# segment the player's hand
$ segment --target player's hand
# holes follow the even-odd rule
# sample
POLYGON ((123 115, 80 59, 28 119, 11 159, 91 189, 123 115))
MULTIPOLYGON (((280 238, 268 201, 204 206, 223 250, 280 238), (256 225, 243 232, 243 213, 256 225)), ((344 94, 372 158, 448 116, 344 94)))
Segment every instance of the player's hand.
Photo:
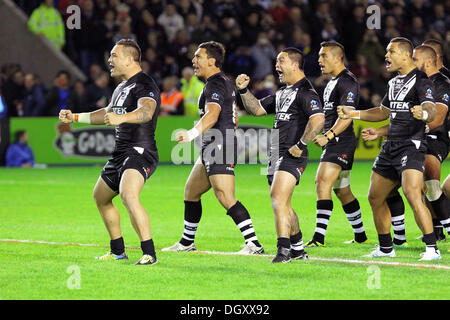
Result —
POLYGON ((71 110, 64 109, 59 112, 59 118, 61 122, 66 123, 72 123, 73 121, 73 115, 71 111, 71 110))
POLYGON ((297 145, 293 145, 288 151, 292 156, 297 158, 301 157, 301 156, 303 152, 303 150, 299 149, 297 145))
POLYGON ((423 110, 421 105, 416 105, 410 110, 413 115, 414 118, 420 120, 422 120, 423 114, 423 110))
POLYGON ((245 74, 240 74, 236 79, 236 86, 239 90, 244 89, 247 87, 250 81, 250 77, 245 74))
POLYGON ((104 115, 104 123, 109 126, 116 126, 121 124, 122 122, 123 124, 122 118, 121 116, 116 114, 112 112, 109 112, 104 115))
POLYGON ((362 137, 364 141, 372 141, 378 138, 379 136, 377 130, 374 128, 365 128, 367 129, 363 129, 361 133, 362 133, 362 137))
POLYGON ((337 106, 337 110, 339 117, 340 118, 345 120, 346 119, 350 119, 350 115, 353 110, 354 112, 354 108, 348 107, 349 106, 345 106, 339 105, 341 106, 337 106))
POLYGON ((321 147, 325 146, 328 142, 328 140, 326 136, 324 135, 317 135, 313 140, 313 141, 317 146, 321 147))
POLYGON ((185 143, 189 143, 190 142, 188 132, 185 130, 180 130, 182 131, 178 131, 175 135, 175 137, 179 144, 185 143))

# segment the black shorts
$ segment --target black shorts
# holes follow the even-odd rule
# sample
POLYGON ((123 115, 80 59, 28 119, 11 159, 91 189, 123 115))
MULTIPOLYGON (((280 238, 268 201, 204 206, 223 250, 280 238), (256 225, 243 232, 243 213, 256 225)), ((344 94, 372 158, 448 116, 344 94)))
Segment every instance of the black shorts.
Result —
POLYGON ((353 163, 354 159, 354 155, 356 148, 356 139, 339 139, 339 141, 330 143, 324 146, 320 161, 321 162, 329 162, 337 164, 342 167, 342 170, 351 170, 353 163))
POLYGON ((448 152, 448 146, 446 142, 436 139, 430 138, 432 137, 427 137, 427 143, 428 145, 426 154, 432 155, 436 157, 440 162, 441 164, 447 158, 448 152))
MULTIPOLYGON (((298 185, 300 178, 302 174, 306 168, 308 160, 308 158, 302 156, 298 158, 294 157, 287 151, 282 157, 281 156, 275 164, 269 163, 269 166, 275 165, 274 172, 279 171, 285 171, 291 174, 295 177, 296 181, 296 185, 298 185)), ((267 175, 268 184, 271 186, 274 176, 275 172, 273 175, 267 175)), ((269 172, 272 170, 268 170, 269 172)))
POLYGON ((225 174, 234 175, 234 169, 237 162, 237 140, 234 136, 234 141, 228 144, 224 144, 220 146, 215 145, 214 142, 207 144, 202 146, 201 153, 201 160, 206 169, 208 176, 219 174, 225 174))
POLYGON ((102 171, 101 176, 105 182, 114 192, 119 193, 119 187, 122 175, 126 169, 135 169, 140 172, 144 179, 144 183, 155 171, 158 163, 158 161, 151 156, 145 149, 142 154, 133 148, 126 152, 118 155, 113 155, 113 157, 108 160, 102 171))
POLYGON ((401 181, 402 172, 407 169, 414 169, 423 172, 424 170, 424 166, 425 156, 427 148, 427 144, 425 140, 415 140, 417 145, 411 140, 400 141, 386 141, 383 145, 381 150, 373 165, 372 170, 382 176, 394 181, 401 181))

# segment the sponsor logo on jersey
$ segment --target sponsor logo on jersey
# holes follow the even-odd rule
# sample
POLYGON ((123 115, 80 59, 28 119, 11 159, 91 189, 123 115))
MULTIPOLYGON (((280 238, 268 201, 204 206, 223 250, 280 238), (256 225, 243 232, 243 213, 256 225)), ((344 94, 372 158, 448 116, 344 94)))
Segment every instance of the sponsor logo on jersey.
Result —
POLYGON ((409 102, 390 102, 390 109, 393 110, 409 110, 409 102))
POLYGON ((425 97, 429 99, 433 99, 432 91, 429 87, 426 92, 425 97))
POLYGON ((449 95, 448 94, 444 94, 444 96, 442 98, 443 101, 448 102, 450 99, 449 95))
POLYGON ((403 158, 402 156, 401 163, 402 167, 405 167, 407 163, 408 159, 407 155, 406 157, 405 155, 403 158))
POLYGON ((122 115, 127 113, 126 108, 124 107, 113 107, 112 109, 115 114, 122 115))
POLYGON ((311 100, 310 104, 310 108, 313 110, 318 109, 319 105, 318 101, 313 99, 314 100, 311 100))
POLYGON ((216 93, 214 93, 211 95, 211 99, 214 100, 215 100, 219 101, 220 97, 220 95, 216 93))
POLYGON ((153 92, 149 92, 149 96, 153 98, 155 97, 155 94, 153 92))

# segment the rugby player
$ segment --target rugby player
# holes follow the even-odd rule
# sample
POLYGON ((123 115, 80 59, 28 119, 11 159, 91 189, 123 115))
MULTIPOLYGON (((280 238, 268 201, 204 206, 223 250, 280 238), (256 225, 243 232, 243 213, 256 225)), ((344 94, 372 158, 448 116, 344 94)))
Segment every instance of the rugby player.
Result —
POLYGON ((270 188, 270 195, 275 218, 277 237, 277 253, 271 263, 282 263, 289 262, 293 259, 307 259, 308 255, 304 250, 303 242, 297 214, 292 207, 291 200, 295 187, 299 182, 301 176, 307 166, 308 154, 307 144, 323 129, 324 117, 320 100, 316 92, 304 73, 304 57, 302 52, 295 48, 286 48, 278 54, 275 68, 279 75, 279 81, 285 85, 274 93, 258 101, 247 88, 251 78, 244 74, 239 75, 236 80, 236 85, 243 102, 244 106, 249 113, 256 116, 261 116, 271 113, 275 113, 275 119, 272 134, 267 177, 270 188))
POLYGON ((344 65, 344 47, 339 43, 334 41, 322 42, 318 61, 323 74, 330 74, 333 78, 328 82, 323 95, 323 108, 325 115, 325 123, 322 135, 316 136, 313 141, 318 146, 323 148, 316 176, 317 209, 316 214, 316 228, 313 237, 305 246, 314 247, 324 246, 326 231, 333 208, 333 204, 331 191, 333 190, 340 201, 347 218, 351 225, 354 233, 354 238, 346 243, 364 243, 367 239, 363 224, 359 202, 352 193, 350 186, 350 175, 357 143, 353 127, 352 119, 344 120, 339 118, 336 109, 338 105, 344 105, 354 108, 358 108, 360 88, 356 78, 344 65))
POLYGON ((426 249, 420 260, 433 260, 441 258, 437 245, 430 213, 423 201, 421 195, 426 148, 425 131, 425 124, 434 120, 436 109, 434 102, 433 85, 424 72, 418 70, 414 64, 412 43, 408 39, 401 37, 396 37, 391 40, 387 47, 386 60, 386 67, 391 72, 395 72, 399 74, 389 81, 387 92, 382 101, 380 106, 367 110, 356 111, 346 106, 338 106, 339 116, 343 119, 359 119, 367 121, 382 121, 390 117, 390 123, 387 138, 373 166, 369 191, 369 201, 372 208, 380 245, 367 256, 372 258, 381 257, 395 257, 395 253, 390 232, 391 216, 385 200, 400 181, 404 193, 414 213, 416 221, 423 234, 422 240, 426 245, 426 249))
POLYGON ((120 225, 120 215, 112 200, 119 194, 123 203, 129 213, 132 224, 140 239, 143 255, 136 265, 150 265, 157 262, 148 214, 140 202, 139 196, 145 183, 156 169, 158 161, 158 154, 154 135, 160 106, 160 93, 156 83, 140 68, 141 51, 137 43, 129 38, 118 41, 111 51, 109 61, 111 77, 119 77, 122 81, 114 90, 111 101, 107 107, 88 113, 73 113, 69 110, 61 110, 59 116, 60 120, 65 123, 77 122, 97 125, 104 124, 115 127, 115 148, 111 157, 104 167, 94 189, 94 199, 111 239, 110 243, 111 251, 105 255, 96 258, 100 260, 117 260, 128 259, 126 253, 120 225))
POLYGON ((237 253, 242 254, 262 254, 264 250, 257 237, 249 213, 242 203, 235 198, 235 184, 234 167, 237 161, 237 142, 235 132, 236 121, 235 102, 236 95, 234 85, 221 70, 224 61, 225 51, 223 45, 217 42, 211 41, 200 44, 192 60, 194 71, 197 76, 206 80, 205 86, 199 98, 200 120, 192 129, 177 131, 176 138, 179 143, 188 143, 201 135, 202 145, 201 154, 194 165, 185 185, 184 200, 185 205, 184 218, 184 231, 180 241, 169 247, 162 249, 162 251, 193 251, 197 249, 194 243, 196 231, 202 215, 201 196, 212 188, 218 200, 240 230, 245 240, 244 248, 237 253))

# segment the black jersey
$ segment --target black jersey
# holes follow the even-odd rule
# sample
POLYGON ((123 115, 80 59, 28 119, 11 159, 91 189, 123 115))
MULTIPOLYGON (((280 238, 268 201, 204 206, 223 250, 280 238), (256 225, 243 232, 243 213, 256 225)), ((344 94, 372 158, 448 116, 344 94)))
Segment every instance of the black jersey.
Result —
POLYGON ((146 97, 155 100, 156 104, 156 109, 151 121, 141 124, 136 124, 124 123, 115 127, 116 134, 115 149, 113 155, 122 153, 133 147, 143 148, 149 151, 153 156, 158 157, 156 144, 154 136, 160 105, 160 92, 158 87, 151 77, 142 72, 140 72, 119 84, 113 93, 111 101, 112 112, 119 114, 123 114, 134 111, 137 107, 137 103, 140 98, 146 97))
POLYGON ((428 135, 450 144, 450 140, 448 136, 448 118, 450 113, 449 109, 450 103, 450 79, 441 73, 439 72, 428 78, 432 81, 435 91, 434 95, 436 104, 440 104, 446 107, 447 111, 443 125, 429 132, 428 135))
MULTIPOLYGON (((225 142, 227 134, 235 135, 235 113, 234 105, 236 97, 234 86, 231 81, 227 78, 223 72, 219 72, 208 78, 202 91, 198 101, 200 114, 201 118, 206 113, 205 108, 207 104, 212 103, 218 104, 221 109, 218 120, 211 129, 219 130, 225 142)), ((212 141, 211 135, 216 134, 211 131, 204 133, 202 137, 202 145, 204 146, 212 141)))
POLYGON ((445 76, 450 79, 450 70, 444 66, 443 67, 439 69, 439 72, 443 74, 445 76))
POLYGON ((416 105, 420 105, 426 102, 434 103, 434 91, 432 82, 428 78, 425 73, 416 68, 405 75, 399 75, 390 80, 387 87, 387 92, 382 100, 381 105, 390 110, 390 119, 387 140, 404 140, 406 139, 421 140, 425 139, 425 121, 414 119, 411 109, 416 105))
MULTIPOLYGON (((335 77, 334 77, 328 82, 323 95, 323 108, 325 115, 325 122, 323 132, 325 133, 333 127, 339 117, 337 111, 337 106, 342 105, 349 106, 357 109, 359 104, 360 89, 359 84, 355 76, 348 70, 345 69, 335 77)), ((339 138, 349 137, 354 138, 355 136, 352 122, 343 132, 339 134, 339 138)))
MULTIPOLYGON (((275 113, 274 129, 278 129, 278 140, 276 135, 272 134, 271 149, 271 155, 278 150, 280 155, 283 155, 289 148, 298 143, 304 132, 307 123, 310 117, 317 114, 323 114, 322 106, 318 95, 309 81, 305 77, 293 85, 280 88, 275 94, 266 97, 260 100, 261 107, 268 113, 275 113)), ((302 157, 307 157, 307 149, 302 153, 302 157)))

